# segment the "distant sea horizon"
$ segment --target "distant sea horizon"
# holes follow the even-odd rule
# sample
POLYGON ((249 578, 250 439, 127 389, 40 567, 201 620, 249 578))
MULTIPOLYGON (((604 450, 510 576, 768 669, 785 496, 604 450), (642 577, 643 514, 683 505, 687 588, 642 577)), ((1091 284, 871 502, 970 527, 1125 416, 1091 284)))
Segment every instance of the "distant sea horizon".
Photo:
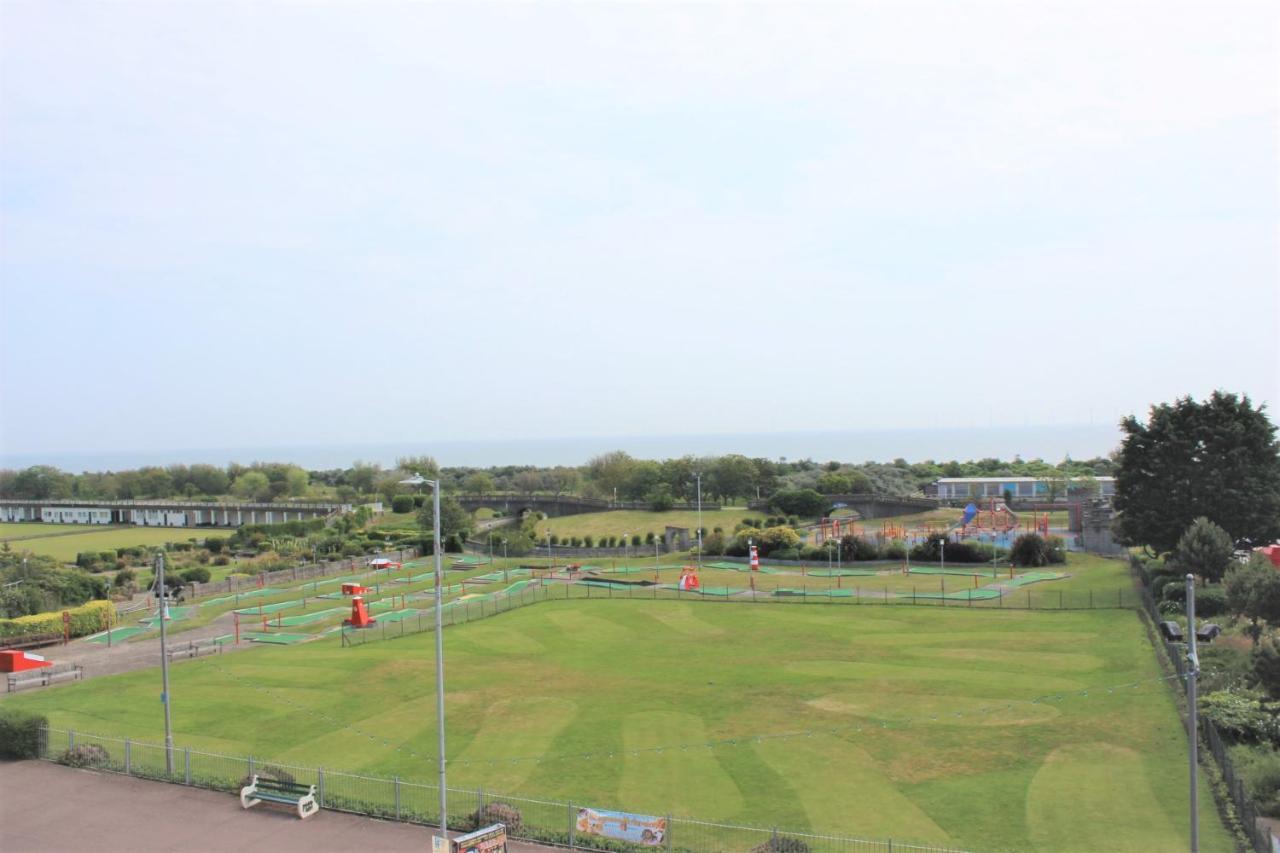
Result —
POLYGON ((348 467, 356 460, 392 466, 397 457, 431 455, 445 467, 484 467, 508 465, 581 465, 597 454, 621 449, 638 458, 663 459, 687 455, 708 456, 736 453, 757 458, 861 463, 866 462, 975 460, 988 457, 1034 459, 1057 463, 1066 458, 1085 459, 1107 455, 1120 444, 1119 427, 1092 425, 852 430, 685 435, 605 436, 540 439, 441 440, 315 445, 49 452, 45 453, 10 453, 0 450, 0 468, 24 468, 34 465, 51 465, 70 472, 124 470, 150 465, 273 462, 293 463, 314 471, 348 467))

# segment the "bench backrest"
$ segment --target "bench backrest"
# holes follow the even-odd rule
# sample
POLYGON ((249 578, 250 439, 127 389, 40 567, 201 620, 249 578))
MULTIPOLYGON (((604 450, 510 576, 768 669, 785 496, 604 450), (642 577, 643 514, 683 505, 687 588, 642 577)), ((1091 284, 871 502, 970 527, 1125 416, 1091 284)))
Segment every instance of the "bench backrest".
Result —
POLYGON ((310 793, 314 786, 306 784, 294 782, 288 782, 276 779, 259 777, 256 783, 258 789, 277 792, 304 795, 310 793))

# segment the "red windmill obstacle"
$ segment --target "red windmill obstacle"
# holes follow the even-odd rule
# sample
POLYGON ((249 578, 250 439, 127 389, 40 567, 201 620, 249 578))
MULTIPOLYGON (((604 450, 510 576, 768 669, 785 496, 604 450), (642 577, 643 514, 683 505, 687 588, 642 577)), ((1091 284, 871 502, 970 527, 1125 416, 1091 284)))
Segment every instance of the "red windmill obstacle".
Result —
POLYGON ((362 595, 357 595, 352 598, 352 613, 349 619, 344 620, 344 624, 356 628, 364 628, 371 627, 376 621, 369 613, 362 595))

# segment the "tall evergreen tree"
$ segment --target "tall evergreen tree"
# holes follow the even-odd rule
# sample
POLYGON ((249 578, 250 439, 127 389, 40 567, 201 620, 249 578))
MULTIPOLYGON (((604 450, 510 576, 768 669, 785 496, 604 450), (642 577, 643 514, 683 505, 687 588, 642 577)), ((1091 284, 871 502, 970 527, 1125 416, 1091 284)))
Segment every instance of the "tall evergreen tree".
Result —
POLYGON ((1201 515, 1225 529, 1235 541, 1263 542, 1280 535, 1280 443, 1263 405, 1254 408, 1248 397, 1217 391, 1201 404, 1189 396, 1168 404, 1153 406, 1146 424, 1131 416, 1120 423, 1125 436, 1117 456, 1116 481, 1117 537, 1126 544, 1147 546, 1161 553, 1174 550, 1183 531, 1201 515))

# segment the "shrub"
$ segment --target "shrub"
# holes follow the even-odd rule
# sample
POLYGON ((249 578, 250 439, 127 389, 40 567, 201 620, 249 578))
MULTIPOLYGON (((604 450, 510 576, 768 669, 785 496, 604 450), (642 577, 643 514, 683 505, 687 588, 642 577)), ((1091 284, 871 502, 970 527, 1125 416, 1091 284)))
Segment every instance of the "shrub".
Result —
POLYGON ((96 744, 82 744, 71 747, 64 751, 58 760, 62 763, 76 768, 93 767, 105 767, 109 762, 110 758, 106 749, 96 744))
POLYGON ((1050 542, 1036 533, 1021 534, 1015 541, 1010 552, 1010 558, 1013 565, 1021 567, 1041 567, 1054 562, 1063 562, 1066 558, 1061 554, 1060 545, 1055 559, 1054 549, 1050 542))
POLYGON ((1199 703, 1202 714, 1235 740, 1263 743, 1274 743, 1280 735, 1280 721, 1276 718, 1280 709, 1280 703, 1269 701, 1261 694, 1251 691, 1219 691, 1202 696, 1199 703))
POLYGON ((210 570, 202 566, 199 566, 183 570, 180 574, 181 579, 187 583, 209 583, 211 576, 210 570))
POLYGON ((94 570, 98 563, 101 555, 97 552, 81 552, 76 554, 75 565, 86 570, 94 570))
POLYGON ((415 507, 414 497, 410 495, 395 495, 392 500, 392 511, 397 514, 404 514, 412 512, 415 507))
POLYGON ((1230 749, 1230 755, 1244 780, 1245 787, 1263 815, 1272 815, 1280 813, 1280 752, 1265 746, 1237 746, 1230 749))
POLYGON ((879 554, 878 550, 874 543, 857 536, 847 535, 840 540, 840 554, 842 559, 846 561, 866 561, 878 559, 879 554))
POLYGON ((675 501, 670 491, 662 488, 651 493, 649 497, 650 509, 655 512, 662 512, 669 511, 674 505, 675 501))
POLYGON ((41 715, 14 709, 0 708, 0 759, 31 759, 39 757, 40 730, 48 724, 47 718, 41 715))
POLYGON ((585 535, 583 538, 583 543, 585 547, 589 548, 594 547, 594 537, 590 535, 585 535))
POLYGON ((800 839, 782 835, 774 834, 768 841, 753 848, 751 853, 809 853, 810 846, 800 839))
POLYGON ((799 559, 800 548, 784 548, 770 553, 770 558, 776 560, 782 560, 793 561, 799 559))
MULTIPOLYGON (((295 776, 285 769, 272 765, 266 765, 256 769, 255 774, 261 779, 269 779, 281 782, 290 783, 294 783, 297 781, 295 776)), ((246 775, 241 780, 238 786, 241 789, 252 784, 252 776, 246 775)))
POLYGON ((508 836, 513 837, 520 837, 523 830, 522 815, 519 809, 511 805, 500 802, 491 802, 469 815, 473 828, 477 829, 497 823, 501 823, 505 825, 508 836))
POLYGON ((891 560, 900 560, 905 559, 907 552, 906 546, 903 543, 895 541, 888 541, 879 549, 879 553, 882 559, 891 560))
POLYGON ((653 531, 649 531, 645 537, 645 544, 651 545, 655 543, 656 535, 653 531))
POLYGON ((221 537, 205 537, 204 546, 210 553, 215 555, 221 553, 226 544, 225 539, 221 537))
POLYGON ((212 564, 216 566, 225 566, 230 564, 230 558, 225 555, 218 555, 212 560, 212 564))
POLYGON ((560 544, 560 538, 557 534, 552 534, 549 538, 550 543, 553 547, 560 544))
MULTIPOLYGON (((643 545, 642 538, 639 534, 634 534, 631 539, 631 544, 634 548, 643 545)), ((649 535, 652 537, 652 534, 649 535)))
POLYGON ((818 516, 829 506, 826 498, 813 489, 802 490, 782 491, 774 495, 770 500, 770 506, 775 510, 788 515, 805 516, 818 516))
POLYGON ((74 608, 19 617, 12 619, 0 619, 0 638, 47 635, 61 635, 63 631, 63 612, 70 614, 70 636, 75 637, 82 636, 102 630, 106 625, 114 621, 115 607, 110 601, 98 600, 74 608))

